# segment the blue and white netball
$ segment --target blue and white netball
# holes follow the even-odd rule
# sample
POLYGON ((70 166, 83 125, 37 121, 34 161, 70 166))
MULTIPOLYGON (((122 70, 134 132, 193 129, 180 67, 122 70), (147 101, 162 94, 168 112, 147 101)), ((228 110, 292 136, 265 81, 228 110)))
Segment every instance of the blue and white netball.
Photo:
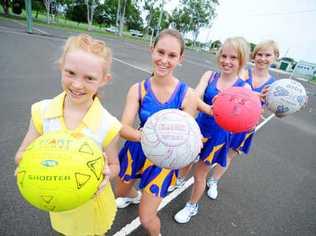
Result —
POLYGON ((307 100, 307 96, 306 91, 302 84, 295 80, 289 79, 281 79, 274 82, 271 86, 267 95, 266 100, 267 106, 269 110, 277 115, 285 116, 294 113, 298 111, 303 107, 307 100))
POLYGON ((146 122, 144 126, 141 141, 142 148, 146 157, 156 165, 163 168, 174 169, 178 169, 186 166, 193 162, 199 153, 202 146, 202 136, 198 125, 192 116, 186 113, 177 109, 164 109, 152 115, 146 122))

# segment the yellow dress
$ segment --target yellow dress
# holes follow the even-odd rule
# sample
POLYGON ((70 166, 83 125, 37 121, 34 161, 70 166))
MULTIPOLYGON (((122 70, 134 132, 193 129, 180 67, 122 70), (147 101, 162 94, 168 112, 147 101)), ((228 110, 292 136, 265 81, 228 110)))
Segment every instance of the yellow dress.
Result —
MULTIPOLYGON (((74 130, 68 130, 65 126, 63 118, 63 105, 65 94, 65 92, 52 99, 41 101, 32 105, 32 121, 36 129, 39 133, 43 133, 51 131, 64 130, 68 132, 82 133, 93 139, 104 148, 109 144, 118 133, 121 127, 120 122, 103 108, 98 98, 95 98, 93 103, 86 114, 78 128, 74 130)), ((50 218, 53 229, 65 235, 70 236, 103 235, 110 229, 115 217, 117 210, 115 199, 110 183, 108 183, 103 192, 76 209, 62 212, 50 212, 50 218)))

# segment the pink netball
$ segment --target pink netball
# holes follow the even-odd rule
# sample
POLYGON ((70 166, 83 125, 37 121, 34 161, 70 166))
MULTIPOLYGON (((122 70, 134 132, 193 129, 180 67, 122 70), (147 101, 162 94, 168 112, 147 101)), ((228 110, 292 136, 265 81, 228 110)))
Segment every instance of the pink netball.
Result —
POLYGON ((241 87, 232 87, 225 90, 217 96, 214 102, 213 107, 213 112, 214 118, 217 124, 221 127, 226 130, 234 133, 238 133, 248 131, 255 127, 259 121, 261 112, 261 103, 259 97, 249 89, 241 87))

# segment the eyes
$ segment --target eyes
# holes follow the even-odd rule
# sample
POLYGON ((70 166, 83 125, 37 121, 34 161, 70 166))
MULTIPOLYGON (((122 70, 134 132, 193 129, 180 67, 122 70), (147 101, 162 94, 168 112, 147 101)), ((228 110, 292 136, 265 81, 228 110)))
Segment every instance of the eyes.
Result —
POLYGON ((273 56, 271 53, 261 53, 259 52, 255 55, 259 57, 264 57, 269 58, 273 56))
POLYGON ((229 59, 233 61, 237 61, 238 59, 238 57, 234 55, 232 55, 222 54, 221 57, 223 59, 229 59))
POLYGON ((161 49, 157 49, 158 54, 161 56, 163 56, 167 54, 168 57, 174 59, 172 58, 177 58, 178 56, 179 55, 173 52, 167 53, 165 50, 161 49))
MULTIPOLYGON (((80 77, 78 76, 77 76, 76 72, 70 69, 64 69, 64 73, 66 77, 73 79, 76 79, 80 77)), ((93 83, 97 81, 98 79, 94 77, 89 75, 85 75, 83 78, 83 80, 89 82, 89 83, 93 83)))

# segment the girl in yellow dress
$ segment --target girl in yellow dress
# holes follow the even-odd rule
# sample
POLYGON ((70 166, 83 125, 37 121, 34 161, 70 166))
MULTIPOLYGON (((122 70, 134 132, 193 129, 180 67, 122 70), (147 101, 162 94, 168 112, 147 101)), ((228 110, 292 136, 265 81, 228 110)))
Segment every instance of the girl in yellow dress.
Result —
POLYGON ((53 229, 65 235, 79 236, 88 235, 102 235, 109 230, 116 214, 116 205, 109 179, 118 175, 119 169, 117 141, 118 143, 118 133, 121 127, 121 123, 103 107, 97 95, 97 91, 108 83, 111 79, 110 69, 112 60, 111 51, 104 42, 95 39, 86 34, 82 34, 78 36, 70 37, 65 44, 63 53, 59 59, 59 63, 61 74, 61 81, 63 92, 54 98, 40 101, 32 105, 30 125, 26 135, 20 147, 17 152, 15 160, 17 165, 20 162, 22 154, 26 147, 35 139, 44 133, 59 130, 75 134, 79 133, 88 137, 95 141, 102 149, 105 155, 104 180, 100 185, 95 197, 76 209, 62 212, 50 212, 50 218, 53 229))

